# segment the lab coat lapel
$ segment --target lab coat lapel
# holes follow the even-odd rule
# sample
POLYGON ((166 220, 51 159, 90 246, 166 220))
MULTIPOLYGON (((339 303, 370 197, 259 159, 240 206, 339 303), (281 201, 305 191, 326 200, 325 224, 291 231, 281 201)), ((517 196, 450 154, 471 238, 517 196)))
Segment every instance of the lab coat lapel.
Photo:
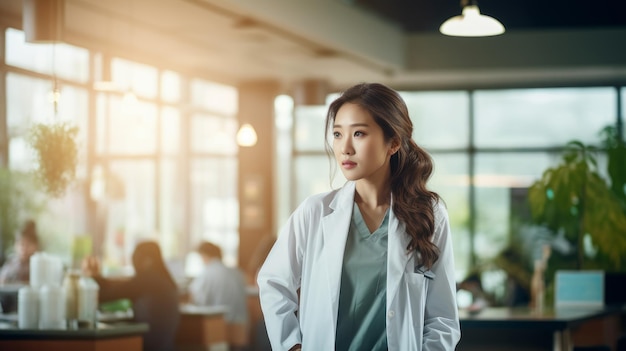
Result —
MULTIPOLYGON (((353 207, 355 186, 353 182, 349 182, 338 192, 336 196, 329 205, 332 212, 328 215, 322 218, 323 242, 323 252, 324 258, 321 263, 326 266, 328 281, 329 279, 330 294, 333 305, 336 308, 338 301, 344 252, 351 220, 353 207)), ((334 307, 334 311, 338 310, 334 307)), ((324 267, 319 268, 324 269, 324 267)))
POLYGON ((387 262, 388 266, 387 285, 387 307, 391 303, 400 285, 407 263, 414 255, 414 253, 407 254, 407 247, 409 243, 409 238, 405 231, 404 225, 400 223, 398 219, 391 209, 390 212, 388 235, 388 258, 387 262))

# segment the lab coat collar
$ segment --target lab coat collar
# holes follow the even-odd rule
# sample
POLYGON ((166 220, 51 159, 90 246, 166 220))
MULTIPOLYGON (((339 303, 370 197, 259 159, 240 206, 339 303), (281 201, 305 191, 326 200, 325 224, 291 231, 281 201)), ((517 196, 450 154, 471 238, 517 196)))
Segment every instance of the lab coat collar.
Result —
POLYGON ((325 258, 323 261, 326 266, 329 283, 331 300, 335 311, 337 311, 343 261, 343 257, 349 229, 354 201, 355 189, 355 182, 347 182, 342 188, 338 190, 337 194, 328 205, 331 211, 328 215, 322 218, 323 238, 324 252, 325 258))

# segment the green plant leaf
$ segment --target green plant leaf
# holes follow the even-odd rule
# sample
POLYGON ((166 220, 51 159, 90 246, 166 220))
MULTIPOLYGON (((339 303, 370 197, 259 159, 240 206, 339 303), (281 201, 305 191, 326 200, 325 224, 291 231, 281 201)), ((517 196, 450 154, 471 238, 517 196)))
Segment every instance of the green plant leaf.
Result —
POLYGON ((578 247, 578 268, 584 264, 581 245, 583 236, 588 233, 601 254, 602 259, 610 263, 613 268, 621 268, 626 258, 621 258, 626 250, 626 203, 619 198, 624 194, 623 188, 626 181, 626 149, 619 149, 614 146, 625 144, 614 140, 610 142, 614 147, 607 152, 616 152, 608 156, 614 160, 608 173, 617 178, 608 182, 599 173, 596 155, 599 151, 596 147, 584 145, 581 141, 570 141, 565 148, 559 163, 543 172, 542 177, 530 186, 528 198, 533 220, 538 224, 547 225, 554 233, 563 230, 567 239, 578 247), (621 193, 615 194, 621 185, 621 193))

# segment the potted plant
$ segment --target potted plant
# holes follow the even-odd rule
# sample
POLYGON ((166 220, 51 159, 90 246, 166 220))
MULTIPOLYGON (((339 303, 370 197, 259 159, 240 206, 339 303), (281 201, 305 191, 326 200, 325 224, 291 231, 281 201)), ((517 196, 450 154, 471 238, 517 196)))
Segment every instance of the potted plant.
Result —
POLYGON ((624 262, 626 249, 626 196, 624 192, 626 181, 626 147, 613 126, 603 130, 608 161, 608 180, 599 170, 596 155, 600 150, 577 141, 572 141, 567 144, 559 164, 544 171, 542 177, 529 187, 528 198, 533 220, 538 224, 547 226, 554 233, 563 232, 575 249, 574 267, 578 269, 593 268, 612 270, 619 270, 624 262), (593 260, 589 259, 584 250, 590 245, 597 251, 593 260))
POLYGON ((35 171, 35 176, 42 186, 46 193, 54 197, 58 197, 64 194, 68 186, 74 181, 76 168, 78 161, 78 146, 76 138, 79 129, 67 122, 58 122, 51 124, 36 124, 31 127, 28 137, 28 141, 36 153, 36 158, 38 163, 38 167, 35 171))

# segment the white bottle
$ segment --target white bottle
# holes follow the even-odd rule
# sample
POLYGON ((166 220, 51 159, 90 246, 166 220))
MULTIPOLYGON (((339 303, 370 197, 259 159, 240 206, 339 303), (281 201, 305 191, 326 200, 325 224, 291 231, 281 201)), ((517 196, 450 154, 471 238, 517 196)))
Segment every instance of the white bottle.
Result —
POLYGON ((30 286, 37 289, 41 287, 45 284, 47 273, 47 255, 43 252, 35 252, 30 258, 29 270, 30 282, 30 286))
POLYGON ((30 257, 30 263, 29 270, 30 278, 29 282, 32 287, 39 288, 47 284, 52 285, 61 285, 63 278, 63 264, 60 258, 49 254, 45 252, 37 252, 30 257))
POLYGON ((97 322, 98 299, 99 291, 99 287, 95 280, 89 277, 80 277, 78 284, 78 318, 80 321, 84 321, 88 323, 89 327, 95 327, 97 322))
POLYGON ((18 294, 18 327, 21 329, 37 329, 39 321, 38 314, 39 316, 39 291, 36 289, 29 286, 20 287, 18 294))
POLYGON ((64 289, 58 285, 47 284, 39 289, 39 329, 66 329, 66 321, 65 317, 66 309, 66 301, 64 289))

